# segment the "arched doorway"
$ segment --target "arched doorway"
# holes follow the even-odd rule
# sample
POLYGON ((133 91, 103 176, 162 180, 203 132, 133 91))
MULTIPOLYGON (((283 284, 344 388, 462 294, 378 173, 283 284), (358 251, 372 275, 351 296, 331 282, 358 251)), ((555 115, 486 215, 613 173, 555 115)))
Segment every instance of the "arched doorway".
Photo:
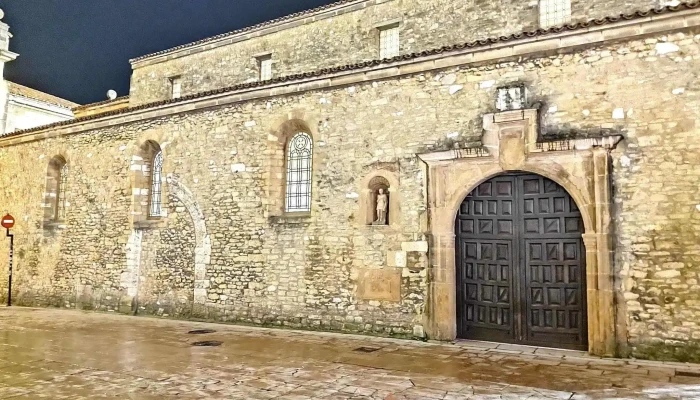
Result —
POLYGON ((582 239, 584 228, 580 212, 575 202, 565 189, 550 179, 529 173, 510 173, 497 176, 478 185, 462 202, 455 222, 457 338, 462 338, 586 350, 588 336, 586 290, 585 251, 582 239))

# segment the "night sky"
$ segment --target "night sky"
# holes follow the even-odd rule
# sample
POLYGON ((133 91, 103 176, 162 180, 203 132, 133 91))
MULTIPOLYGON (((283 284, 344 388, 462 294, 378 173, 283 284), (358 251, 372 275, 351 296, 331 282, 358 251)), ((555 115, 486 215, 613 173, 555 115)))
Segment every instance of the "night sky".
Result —
POLYGON ((10 50, 21 55, 5 66, 6 79, 82 104, 104 100, 108 89, 115 89, 120 96, 127 95, 131 70, 128 59, 244 27, 299 11, 331 3, 338 0, 0 0, 0 6, 5 12, 4 22, 10 25, 10 31, 14 36, 10 42, 10 50))

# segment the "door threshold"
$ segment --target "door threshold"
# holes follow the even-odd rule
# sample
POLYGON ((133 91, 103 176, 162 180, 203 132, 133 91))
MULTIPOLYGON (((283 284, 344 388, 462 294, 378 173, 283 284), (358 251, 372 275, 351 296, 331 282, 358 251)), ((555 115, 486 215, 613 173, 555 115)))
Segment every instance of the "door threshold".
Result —
POLYGON ((486 341, 465 339, 455 339, 454 344, 461 347, 475 348, 482 349, 489 352, 498 352, 514 354, 522 354, 543 355, 569 357, 592 357, 586 351, 537 346, 486 341))

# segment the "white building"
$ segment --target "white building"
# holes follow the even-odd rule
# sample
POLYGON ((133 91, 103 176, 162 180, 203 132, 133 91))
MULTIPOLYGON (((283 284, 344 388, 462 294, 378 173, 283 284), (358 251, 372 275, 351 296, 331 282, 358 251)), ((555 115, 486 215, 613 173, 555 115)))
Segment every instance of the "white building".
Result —
MULTIPOLYGON (((9 31, 9 26, 0 21, 0 132, 0 136, 18 130, 31 128, 55 122, 74 119, 72 108, 79 105, 63 99, 4 79, 4 69, 5 63, 15 60, 19 54, 9 51, 9 41, 12 36, 9 31)), ((5 15, 0 9, 0 20, 5 15)))

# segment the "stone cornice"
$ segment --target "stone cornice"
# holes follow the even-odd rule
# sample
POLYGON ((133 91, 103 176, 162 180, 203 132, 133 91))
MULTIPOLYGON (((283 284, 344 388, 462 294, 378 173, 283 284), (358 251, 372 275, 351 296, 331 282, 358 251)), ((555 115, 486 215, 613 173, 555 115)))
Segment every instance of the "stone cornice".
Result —
POLYGON ((70 134, 96 129, 252 100, 294 94, 314 90, 335 88, 459 66, 468 66, 490 64, 526 57, 565 53, 609 42, 633 40, 637 38, 691 28, 700 27, 700 7, 671 13, 651 14, 646 17, 599 25, 592 25, 584 29, 570 30, 539 36, 526 37, 509 41, 498 41, 478 47, 464 47, 414 58, 386 60, 368 63, 369 66, 352 68, 328 73, 310 74, 298 79, 282 79, 259 86, 228 90, 224 89, 186 97, 180 99, 149 104, 103 115, 16 132, 0 138, 0 147, 55 136, 70 134))
MULTIPOLYGON (((536 143, 536 148, 530 155, 535 156, 540 153, 559 152, 570 152, 585 151, 594 148, 601 148, 607 150, 612 150, 624 139, 622 135, 612 135, 608 136, 564 140, 546 141, 541 141, 536 143)), ((470 147, 472 148, 455 149, 417 154, 419 158, 430 165, 439 164, 460 159, 468 159, 489 158, 496 157, 483 147, 470 147)))
POLYGON ((8 50, 0 50, 0 62, 9 62, 14 60, 20 55, 17 53, 15 53, 8 50))

